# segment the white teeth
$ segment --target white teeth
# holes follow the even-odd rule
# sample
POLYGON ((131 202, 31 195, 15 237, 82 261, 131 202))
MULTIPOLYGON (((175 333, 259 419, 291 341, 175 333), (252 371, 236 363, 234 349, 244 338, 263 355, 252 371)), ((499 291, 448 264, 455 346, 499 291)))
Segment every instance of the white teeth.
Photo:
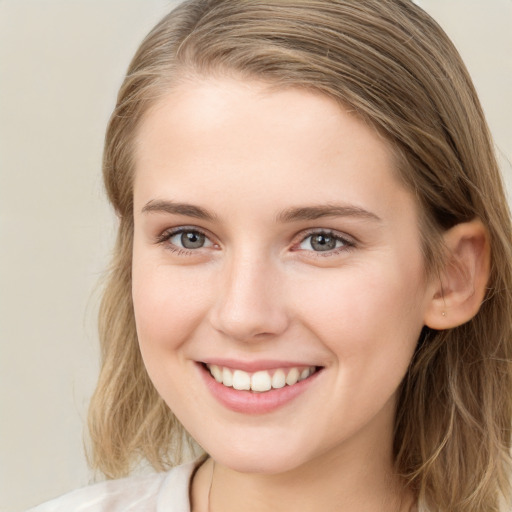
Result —
POLYGON ((272 383, 271 381, 272 388, 278 389, 284 387, 286 384, 286 376, 283 370, 279 369, 273 374, 272 379, 272 383))
POLYGON ((232 384, 234 389, 241 390, 251 390, 251 379, 250 375, 246 372, 241 370, 235 370, 233 374, 232 384))
POLYGON ((211 365, 210 368, 209 367, 211 373, 217 382, 222 383, 223 381, 223 371, 216 365, 211 365))
POLYGON ((289 372, 286 378, 286 384, 290 386, 295 384, 298 382, 299 376, 299 370, 296 368, 292 368, 289 372))
POLYGON ((253 374, 251 378, 251 390, 258 392, 262 392, 270 390, 272 387, 272 379, 267 371, 260 371, 253 374))
POLYGON ((272 375, 267 371, 258 371, 252 374, 241 370, 234 370, 216 365, 206 365, 215 380, 227 387, 232 387, 237 390, 251 390, 254 392, 265 392, 274 389, 278 389, 282 388, 286 385, 291 386, 301 381, 306 379, 316 371, 316 366, 305 368, 294 367, 287 369, 276 369, 272 375))
POLYGON ((223 385, 229 387, 233 386, 233 375, 229 369, 225 368, 223 368, 222 373, 222 381, 223 385))
POLYGON ((308 367, 301 372, 298 380, 300 381, 305 379, 310 376, 310 370, 308 367))

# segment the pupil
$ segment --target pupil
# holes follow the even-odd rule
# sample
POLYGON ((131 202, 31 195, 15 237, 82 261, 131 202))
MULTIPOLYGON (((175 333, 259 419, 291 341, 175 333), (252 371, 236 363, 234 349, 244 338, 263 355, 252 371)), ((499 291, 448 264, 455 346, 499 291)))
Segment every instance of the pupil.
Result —
POLYGON ((319 251, 326 251, 334 249, 336 246, 336 241, 332 236, 319 234, 312 237, 311 241, 311 245, 314 250, 319 251))
POLYGON ((184 248, 191 249, 201 248, 204 244, 205 236, 200 233, 194 232, 184 232, 181 236, 181 242, 184 248))

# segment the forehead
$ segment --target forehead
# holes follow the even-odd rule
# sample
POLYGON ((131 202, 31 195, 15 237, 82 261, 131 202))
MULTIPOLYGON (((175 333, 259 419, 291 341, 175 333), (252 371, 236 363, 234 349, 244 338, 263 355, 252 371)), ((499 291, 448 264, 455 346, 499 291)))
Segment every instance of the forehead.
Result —
POLYGON ((395 158, 389 143, 353 111, 322 94, 299 88, 274 89, 262 82, 209 78, 179 85, 160 100, 146 114, 136 138, 135 161, 135 201, 154 199, 155 194, 173 198, 178 193, 191 199, 201 191, 207 191, 209 202, 214 203, 217 197, 220 205, 228 187, 231 197, 256 198, 270 207, 285 206, 286 200, 304 203, 315 201, 333 202, 346 201, 353 203, 371 201, 379 208, 396 201, 395 195, 406 193, 397 176, 395 158))

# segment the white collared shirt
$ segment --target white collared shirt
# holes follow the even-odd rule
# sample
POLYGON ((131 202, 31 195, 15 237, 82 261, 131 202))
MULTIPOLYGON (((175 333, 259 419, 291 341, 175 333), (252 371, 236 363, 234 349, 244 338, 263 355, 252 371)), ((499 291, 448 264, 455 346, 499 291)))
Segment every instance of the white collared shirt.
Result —
POLYGON ((176 467, 167 472, 141 476, 135 476, 117 480, 109 480, 76 490, 31 509, 26 512, 190 512, 189 488, 190 479, 199 461, 196 461, 176 467))

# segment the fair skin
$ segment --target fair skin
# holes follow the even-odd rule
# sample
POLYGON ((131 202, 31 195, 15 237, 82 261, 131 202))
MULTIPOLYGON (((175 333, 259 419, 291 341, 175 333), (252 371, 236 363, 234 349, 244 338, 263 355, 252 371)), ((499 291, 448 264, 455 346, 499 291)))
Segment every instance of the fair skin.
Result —
MULTIPOLYGON (((357 512, 409 510, 412 504, 392 470, 392 437, 397 388, 405 374, 423 325, 447 321, 437 283, 425 276, 415 200, 396 178, 394 159, 388 143, 358 117, 325 96, 298 89, 271 90, 264 83, 221 78, 200 78, 176 87, 148 112, 138 133, 135 155, 133 282, 133 298, 140 348, 149 374, 159 393, 190 433, 212 457, 197 472, 191 491, 193 512, 206 512, 214 460, 210 511, 334 511, 357 512), (265 385, 277 373, 305 372, 302 381, 267 391, 237 390, 214 379, 215 371, 232 375, 237 369, 241 379, 259 373, 265 385)), ((464 248, 476 237, 470 229, 464 248)))

